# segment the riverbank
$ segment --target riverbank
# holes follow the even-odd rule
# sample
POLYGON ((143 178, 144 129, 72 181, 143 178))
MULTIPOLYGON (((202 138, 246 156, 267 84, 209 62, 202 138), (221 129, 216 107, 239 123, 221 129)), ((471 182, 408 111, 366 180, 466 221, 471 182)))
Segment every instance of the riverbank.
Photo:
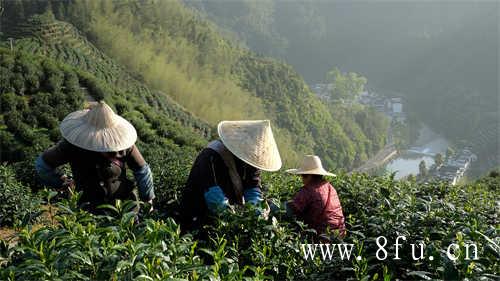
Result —
POLYGON ((382 149, 375 155, 364 163, 364 164, 357 168, 352 171, 351 173, 353 172, 370 173, 377 170, 384 165, 389 161, 398 155, 398 151, 393 144, 388 144, 390 145, 387 145, 382 149))
POLYGON ((393 159, 386 165, 385 170, 391 173, 396 172, 395 179, 402 179, 411 175, 415 176, 419 174, 419 164, 423 161, 428 169, 430 167, 436 162, 434 158, 437 153, 444 155, 450 143, 442 136, 434 131, 424 124, 423 123, 419 130, 417 139, 413 142, 409 148, 404 150, 400 151, 398 157, 393 159))

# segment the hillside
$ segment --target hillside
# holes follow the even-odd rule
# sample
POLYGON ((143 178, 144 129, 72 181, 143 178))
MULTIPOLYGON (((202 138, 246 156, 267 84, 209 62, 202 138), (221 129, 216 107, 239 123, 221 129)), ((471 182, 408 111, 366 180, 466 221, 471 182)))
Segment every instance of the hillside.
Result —
POLYGON ((375 112, 363 108, 328 104, 313 96, 301 76, 289 65, 254 53, 224 39, 213 25, 177 1, 150 0, 108 1, 13 1, 0 1, 6 5, 1 21, 0 60, 0 247, 0 280, 124 280, 216 280, 233 281, 266 280, 497 280, 500 269, 500 242, 498 213, 500 180, 499 172, 494 172, 475 182, 454 186, 441 182, 419 183, 413 180, 397 181, 393 175, 374 177, 356 173, 347 174, 340 171, 363 161, 384 145, 386 124, 375 112), (278 207, 269 218, 258 216, 252 206, 225 213, 200 232, 182 233, 176 219, 181 210, 177 204, 196 154, 215 134, 213 127, 220 118, 270 118, 288 167, 298 155, 314 152, 320 154, 330 169, 336 168, 337 177, 327 178, 336 189, 346 219, 347 235, 341 239, 333 234, 327 237, 332 244, 352 244, 350 257, 342 260, 335 249, 331 259, 322 260, 319 248, 315 258, 304 257, 303 243, 318 243, 313 233, 302 221, 289 218, 284 204, 301 188, 300 178, 279 172, 262 174, 264 197, 278 207), (83 107, 87 101, 104 98, 116 111, 134 124, 139 134, 138 146, 153 171, 156 197, 152 214, 145 205, 137 215, 134 202, 128 201, 103 206, 104 215, 93 215, 78 207, 79 194, 61 194, 38 185, 33 168, 33 158, 60 139, 59 123, 68 113, 83 107), (410 243, 424 243, 424 259, 415 260, 410 243), (376 256, 384 253, 376 243, 381 236, 387 238, 387 257, 382 260, 376 256), (408 238, 399 249, 400 259, 394 259, 396 236, 408 238), (472 244, 477 245, 477 259, 467 259, 465 254, 472 244), (446 251, 451 244, 457 245, 457 260, 451 260, 446 251))
POLYGON ((498 103, 498 48, 498 1, 456 1, 452 3, 425 1, 405 1, 397 3, 390 1, 355 2, 347 1, 287 1, 265 0, 257 5, 252 1, 234 1, 222 4, 216 1, 204 0, 195 1, 185 0, 188 4, 216 23, 231 36, 239 38, 255 52, 280 56, 311 83, 322 82, 326 72, 335 66, 345 71, 353 71, 368 76, 370 86, 380 92, 395 92, 404 98, 406 109, 419 120, 444 136, 455 146, 471 145, 479 158, 472 174, 481 175, 500 164, 500 115, 498 103))
MULTIPOLYGON (((1 161, 16 162, 18 178, 35 186, 33 175, 33 158, 60 139, 59 123, 66 114, 83 107, 85 102, 103 97, 117 112, 132 122, 137 129, 139 137, 139 146, 145 156, 150 162, 170 160, 188 166, 197 152, 213 137, 212 126, 194 116, 167 96, 159 92, 150 90, 146 85, 130 75, 127 71, 101 52, 85 39, 72 25, 55 20, 49 15, 31 17, 28 23, 15 30, 17 36, 14 42, 15 46, 13 51, 9 50, 9 42, 2 41, 0 49, 0 81, 0 131, 1 161)), ((176 185, 176 189, 184 179, 179 177, 178 181, 163 182, 162 186, 176 185)), ((154 169, 159 182, 165 173, 154 169)))
MULTIPOLYGON (((151 90, 145 85, 132 76, 126 70, 96 48, 70 24, 56 20, 49 14, 32 16, 24 23, 18 24, 7 34, 14 39, 15 49, 31 54, 47 56, 61 63, 74 66, 78 69, 90 73, 106 84, 113 85, 122 97, 136 98, 131 100, 138 104, 143 103, 165 113, 174 120, 190 127, 196 128, 200 134, 206 137, 210 136, 210 129, 208 125, 195 117, 165 95, 151 90)), ((8 48, 9 42, 3 41, 4 46, 8 48)), ((112 94, 104 91, 101 95, 112 94)), ((112 95, 109 97, 114 99, 119 97, 112 95)))
MULTIPOLYGON (((131 1, 119 5, 112 2, 102 5, 81 1, 51 3, 51 9, 57 18, 73 24, 104 54, 125 67, 129 73, 154 91, 164 93, 187 109, 212 125, 223 119, 252 119, 267 118, 272 120, 282 155, 287 165, 292 165, 300 155, 313 152, 321 155, 328 167, 348 170, 360 164, 384 145, 386 126, 383 122, 376 123, 382 125, 372 130, 368 130, 362 126, 365 121, 352 118, 352 122, 339 123, 332 112, 343 111, 340 107, 326 105, 313 95, 300 76, 289 66, 273 59, 259 56, 222 37, 213 24, 203 19, 178 1, 147 1, 143 2, 131 1), (360 132, 361 140, 349 133, 354 131, 360 132)), ((12 25, 14 20, 10 17, 18 7, 8 6, 4 25, 12 25)), ((71 31, 62 36, 84 43, 74 43, 76 47, 88 45, 86 40, 75 39, 75 32, 71 31)), ((30 13, 50 8, 39 7, 33 11, 23 13, 27 19, 30 13)), ((60 33, 51 35, 52 42, 59 42, 60 33)), ((380 118, 370 112, 360 115, 369 118, 380 118)), ((25 37, 24 33, 15 33, 11 36, 25 37)), ((65 60, 64 54, 55 55, 65 60)), ((22 25, 11 30, 18 30, 22 25)), ((50 45, 44 48, 53 49, 50 45)))
POLYGON ((392 81, 385 84, 391 84, 393 88, 399 91, 405 91, 413 111, 417 113, 420 119, 445 135, 456 143, 467 143, 478 155, 478 165, 476 174, 500 166, 500 114, 498 81, 499 77, 498 66, 498 14, 495 10, 487 11, 483 9, 480 20, 473 16, 466 17, 463 22, 463 28, 440 38, 439 44, 422 50, 422 55, 416 57, 406 66, 400 68, 392 81), (425 60, 425 64, 417 63, 425 60))

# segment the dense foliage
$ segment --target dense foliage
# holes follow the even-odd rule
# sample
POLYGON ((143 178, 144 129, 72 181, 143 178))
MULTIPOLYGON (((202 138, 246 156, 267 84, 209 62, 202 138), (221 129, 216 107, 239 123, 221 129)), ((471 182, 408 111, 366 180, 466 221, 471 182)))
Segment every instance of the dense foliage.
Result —
MULTIPOLYGON (((119 87, 121 97, 138 96, 150 106, 158 107, 168 95, 214 126, 220 119, 256 119, 267 118, 272 120, 282 155, 286 162, 292 164, 298 160, 299 155, 313 152, 322 155, 328 167, 342 167, 349 169, 359 165, 366 157, 375 153, 380 146, 379 140, 386 134, 386 126, 379 127, 363 137, 363 142, 374 140, 374 145, 358 154, 354 147, 365 146, 346 131, 360 131, 358 119, 341 124, 330 114, 340 109, 324 105, 313 95, 299 75, 289 66, 275 60, 261 57, 237 46, 232 42, 222 37, 215 26, 178 1, 130 1, 122 3, 110 1, 76 1, 53 2, 49 5, 29 5, 19 0, 6 6, 6 17, 3 23, 13 27, 8 34, 16 39, 14 46, 23 50, 48 55, 64 63, 77 64, 100 79, 119 87), (72 23, 88 37, 106 56, 99 51, 66 22, 54 21, 51 10, 57 19, 72 23), (11 17, 22 6, 29 6, 24 13, 27 24, 18 24, 24 19, 11 17), (127 68, 127 73, 110 61, 109 56, 127 68), (143 83, 139 86, 127 81, 132 80, 129 73, 143 83), (144 84, 159 91, 153 94, 144 90, 144 84), (42 16, 30 17, 34 13, 40 13, 49 10, 42 16), (312 127, 318 128, 313 133, 309 132, 312 127), (36 27, 41 25, 42 33, 36 27)), ((372 119, 382 118, 367 111, 366 117, 372 119)))
POLYGON ((13 54, 2 48, 0 54, 1 79, 0 88, 0 106, 0 125, 0 143, 2 147, 0 158, 4 161, 21 160, 49 146, 58 139, 58 123, 66 114, 79 108, 83 102, 83 96, 78 84, 78 78, 75 72, 55 64, 51 61, 39 59, 36 60, 24 53, 13 54))
MULTIPOLYGON (((140 216, 140 223, 135 222, 131 202, 120 202, 115 207, 107 206, 107 216, 95 216, 77 209, 76 196, 57 204, 58 213, 54 221, 36 230, 26 228, 19 233, 19 241, 9 246, 7 241, 3 242, 0 253, 0 279, 7 280, 161 280, 168 278, 177 278, 185 280, 263 280, 274 279, 341 280, 353 278, 360 280, 386 280, 398 277, 407 280, 435 278, 450 280, 474 279, 493 280, 500 269, 498 244, 500 240, 497 214, 495 208, 499 178, 489 177, 487 185, 483 181, 463 186, 449 186, 442 183, 422 184, 394 181, 392 177, 369 177, 357 174, 349 176, 343 174, 330 179, 337 190, 342 202, 349 233, 342 241, 332 236, 331 243, 348 243, 354 245, 351 260, 342 260, 334 253, 332 261, 321 261, 319 249, 314 260, 304 258, 300 243, 313 243, 312 232, 299 222, 290 221, 281 210, 267 220, 257 216, 251 208, 235 213, 226 213, 205 230, 205 234, 180 234, 179 228, 173 219, 162 214, 140 216), (425 257, 433 256, 434 260, 413 261, 410 243, 425 243, 425 257), (378 260, 376 240, 381 235, 388 239, 387 260, 378 260), (467 243, 477 243, 479 260, 465 260, 465 248, 467 243), (446 255, 447 246, 452 243, 459 245, 459 259, 451 262, 446 255), (395 251, 394 242, 397 235, 404 235, 407 239, 399 251, 400 260, 394 260, 395 251), (360 255, 359 261, 353 257, 360 255)), ((283 174, 266 174, 267 198, 276 202, 287 199, 299 186, 297 179, 283 174)), ((171 161, 172 170, 181 171, 185 168, 171 161)), ((178 175, 173 174, 163 179, 177 179, 178 175)))
POLYGON ((66 64, 61 64, 45 57, 33 56, 21 51, 12 52, 5 49, 0 49, 0 63, 2 70, 0 77, 2 82, 0 90, 1 96, 0 142, 2 147, 0 158, 4 161, 17 161, 32 157, 47 148, 53 143, 59 140, 60 135, 58 130, 59 122, 66 114, 82 108, 85 100, 90 101, 96 98, 103 97, 115 110, 133 123, 136 127, 141 140, 152 145, 160 145, 169 146, 173 148, 180 146, 200 147, 203 143, 203 137, 207 136, 211 131, 210 127, 183 111, 178 106, 166 104, 157 108, 147 103, 141 104, 141 94, 148 91, 124 92, 119 83, 106 82, 83 70, 74 68, 66 64))
POLYGON ((385 145, 385 138, 388 124, 383 116, 369 109, 358 107, 345 107, 341 104, 330 104, 313 97, 302 79, 290 66, 274 63, 269 59, 247 56, 242 58, 233 69, 233 73, 240 77, 242 86, 251 91, 264 100, 267 110, 276 116, 276 122, 279 128, 286 128, 289 133, 278 131, 278 139, 291 140, 302 154, 312 151, 321 156, 323 160, 329 167, 349 169, 365 161, 385 145), (275 83, 281 80, 285 83, 275 83), (369 129, 366 124, 371 123, 369 129))
POLYGON ((33 221, 39 213, 39 204, 40 202, 36 195, 32 194, 30 187, 23 184, 16 180, 14 171, 11 167, 4 165, 0 165, 0 227, 4 226, 25 225, 33 221))
POLYGON ((27 2, 9 1, 2 27, 25 18, 27 23, 8 30, 15 39, 14 50, 4 41, 0 50, 0 134, 1 158, 11 163, 0 167, 0 225, 21 225, 15 238, 7 241, 0 240, 0 280, 281 280, 371 280, 440 278, 448 280, 475 279, 494 280, 499 271, 498 173, 469 185, 452 186, 442 183, 419 184, 413 181, 394 181, 393 176, 373 177, 359 174, 347 175, 340 172, 338 177, 330 179, 338 192, 346 218, 348 233, 343 240, 331 236, 331 243, 342 242, 353 244, 353 256, 360 255, 360 259, 321 261, 318 253, 314 260, 304 259, 300 243, 313 243, 313 233, 302 224, 286 217, 281 202, 290 199, 300 186, 299 179, 279 173, 264 174, 265 196, 282 208, 267 219, 259 218, 251 208, 226 213, 200 233, 181 234, 175 220, 180 194, 197 151, 213 136, 211 126, 197 118, 168 97, 170 96, 211 122, 221 117, 272 117, 284 156, 293 158, 292 150, 298 153, 315 151, 326 159, 330 167, 348 167, 365 159, 384 144, 385 122, 373 112, 356 107, 327 107, 312 95, 301 78, 291 67, 238 48, 221 38, 209 23, 199 18, 177 1, 50 1, 27 2), (155 213, 136 216, 131 211, 134 203, 122 202, 106 207, 106 215, 94 216, 77 208, 78 195, 54 204, 54 192, 45 192, 46 206, 58 213, 48 221, 35 227, 29 220, 42 208, 28 190, 37 188, 33 168, 33 157, 59 139, 58 123, 67 113, 82 108, 85 102, 103 97, 120 114, 132 122, 138 130, 141 151, 153 170, 156 192, 155 213), (426 243, 425 257, 433 256, 434 260, 413 261, 410 243, 426 243), (388 239, 388 258, 382 262, 375 257, 377 251, 376 238, 383 235, 388 239), (70 24, 55 20, 53 15, 31 16, 48 8, 60 19, 66 19, 82 30, 104 53, 95 47, 70 24), (464 251, 467 243, 477 243, 479 260, 465 260, 464 251), (461 255, 457 261, 450 261, 444 252, 451 243, 458 243, 461 255), (401 260, 393 260, 396 235, 406 235, 407 241, 400 251, 401 260), (125 69, 113 60, 123 63, 125 69))
POLYGON ((450 3, 431 1, 359 1, 291 1, 269 0, 256 2, 245 0, 224 3, 208 0, 187 1, 189 4, 243 41, 254 51, 281 57, 295 68, 310 83, 324 82, 324 75, 334 66, 346 71, 361 73, 369 78, 370 87, 380 92, 404 97, 405 109, 434 130, 441 133, 453 143, 466 142, 478 154, 479 160, 473 169, 476 176, 500 165, 499 139, 498 72, 498 1, 457 1, 450 3))

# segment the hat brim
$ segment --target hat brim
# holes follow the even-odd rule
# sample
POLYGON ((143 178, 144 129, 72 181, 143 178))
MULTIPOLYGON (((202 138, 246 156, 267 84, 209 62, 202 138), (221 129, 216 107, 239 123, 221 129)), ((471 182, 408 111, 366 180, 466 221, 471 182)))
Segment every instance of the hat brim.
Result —
POLYGON ((327 171, 323 169, 304 170, 300 169, 289 169, 285 171, 288 173, 298 175, 302 175, 309 174, 314 175, 333 176, 333 177, 336 176, 336 175, 327 171))
POLYGON ((105 152, 120 151, 132 147, 135 143, 137 139, 137 133, 132 124, 120 116, 116 115, 115 117, 115 124, 111 127, 99 129, 89 125, 85 120, 84 117, 88 110, 81 110, 68 114, 60 124, 60 130, 62 137, 75 146, 88 150, 98 152, 105 152))
POLYGON ((273 172, 279 170, 282 165, 280 154, 269 124, 268 120, 245 120, 241 121, 221 121, 218 125, 218 134, 222 142, 231 153, 244 162, 260 170, 273 172), (264 130, 263 135, 259 135, 260 130, 264 130), (265 138, 258 139, 259 136, 265 138))

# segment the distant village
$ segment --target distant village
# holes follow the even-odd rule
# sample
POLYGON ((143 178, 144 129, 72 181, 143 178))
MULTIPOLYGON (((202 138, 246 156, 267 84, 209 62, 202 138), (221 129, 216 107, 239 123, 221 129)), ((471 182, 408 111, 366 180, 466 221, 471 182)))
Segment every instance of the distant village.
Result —
POLYGON ((477 156, 471 152, 470 148, 464 148, 453 156, 449 156, 443 164, 439 165, 434 165, 433 168, 429 172, 428 178, 438 179, 442 181, 446 181, 452 185, 456 185, 464 176, 465 173, 470 166, 472 162, 477 160, 477 156))
MULTIPOLYGON (((380 95, 373 91, 362 91, 355 99, 349 100, 341 100, 339 101, 346 105, 360 104, 371 107, 379 112, 383 113, 388 117, 390 121, 394 121, 402 123, 406 123, 406 115, 403 109, 403 102, 401 97, 388 97, 380 95)), ((330 93, 334 84, 315 84, 311 86, 311 90, 321 99, 327 101, 331 101, 331 97, 330 93)))
MULTIPOLYGON (((447 182, 452 185, 456 185, 464 176, 466 172, 469 168, 472 162, 477 160, 477 156, 472 152, 470 147, 466 147, 457 152, 453 155, 448 155, 444 162, 437 165, 433 165, 425 177, 421 176, 423 180, 436 179, 447 182)), ((340 100, 343 104, 348 105, 359 104, 371 107, 377 111, 382 113, 389 118, 391 124, 398 123, 406 124, 407 116, 403 109, 403 99, 398 96, 388 97, 380 95, 373 91, 365 91, 358 95, 355 99, 349 100, 340 100)), ((321 99, 327 101, 331 101, 331 97, 330 93, 334 84, 313 84, 310 89, 321 99)), ((419 149, 411 148, 407 152, 411 152, 435 157, 437 155, 424 153, 419 149)), ((388 138, 388 145, 392 144, 392 136, 391 129, 389 129, 388 138)))

